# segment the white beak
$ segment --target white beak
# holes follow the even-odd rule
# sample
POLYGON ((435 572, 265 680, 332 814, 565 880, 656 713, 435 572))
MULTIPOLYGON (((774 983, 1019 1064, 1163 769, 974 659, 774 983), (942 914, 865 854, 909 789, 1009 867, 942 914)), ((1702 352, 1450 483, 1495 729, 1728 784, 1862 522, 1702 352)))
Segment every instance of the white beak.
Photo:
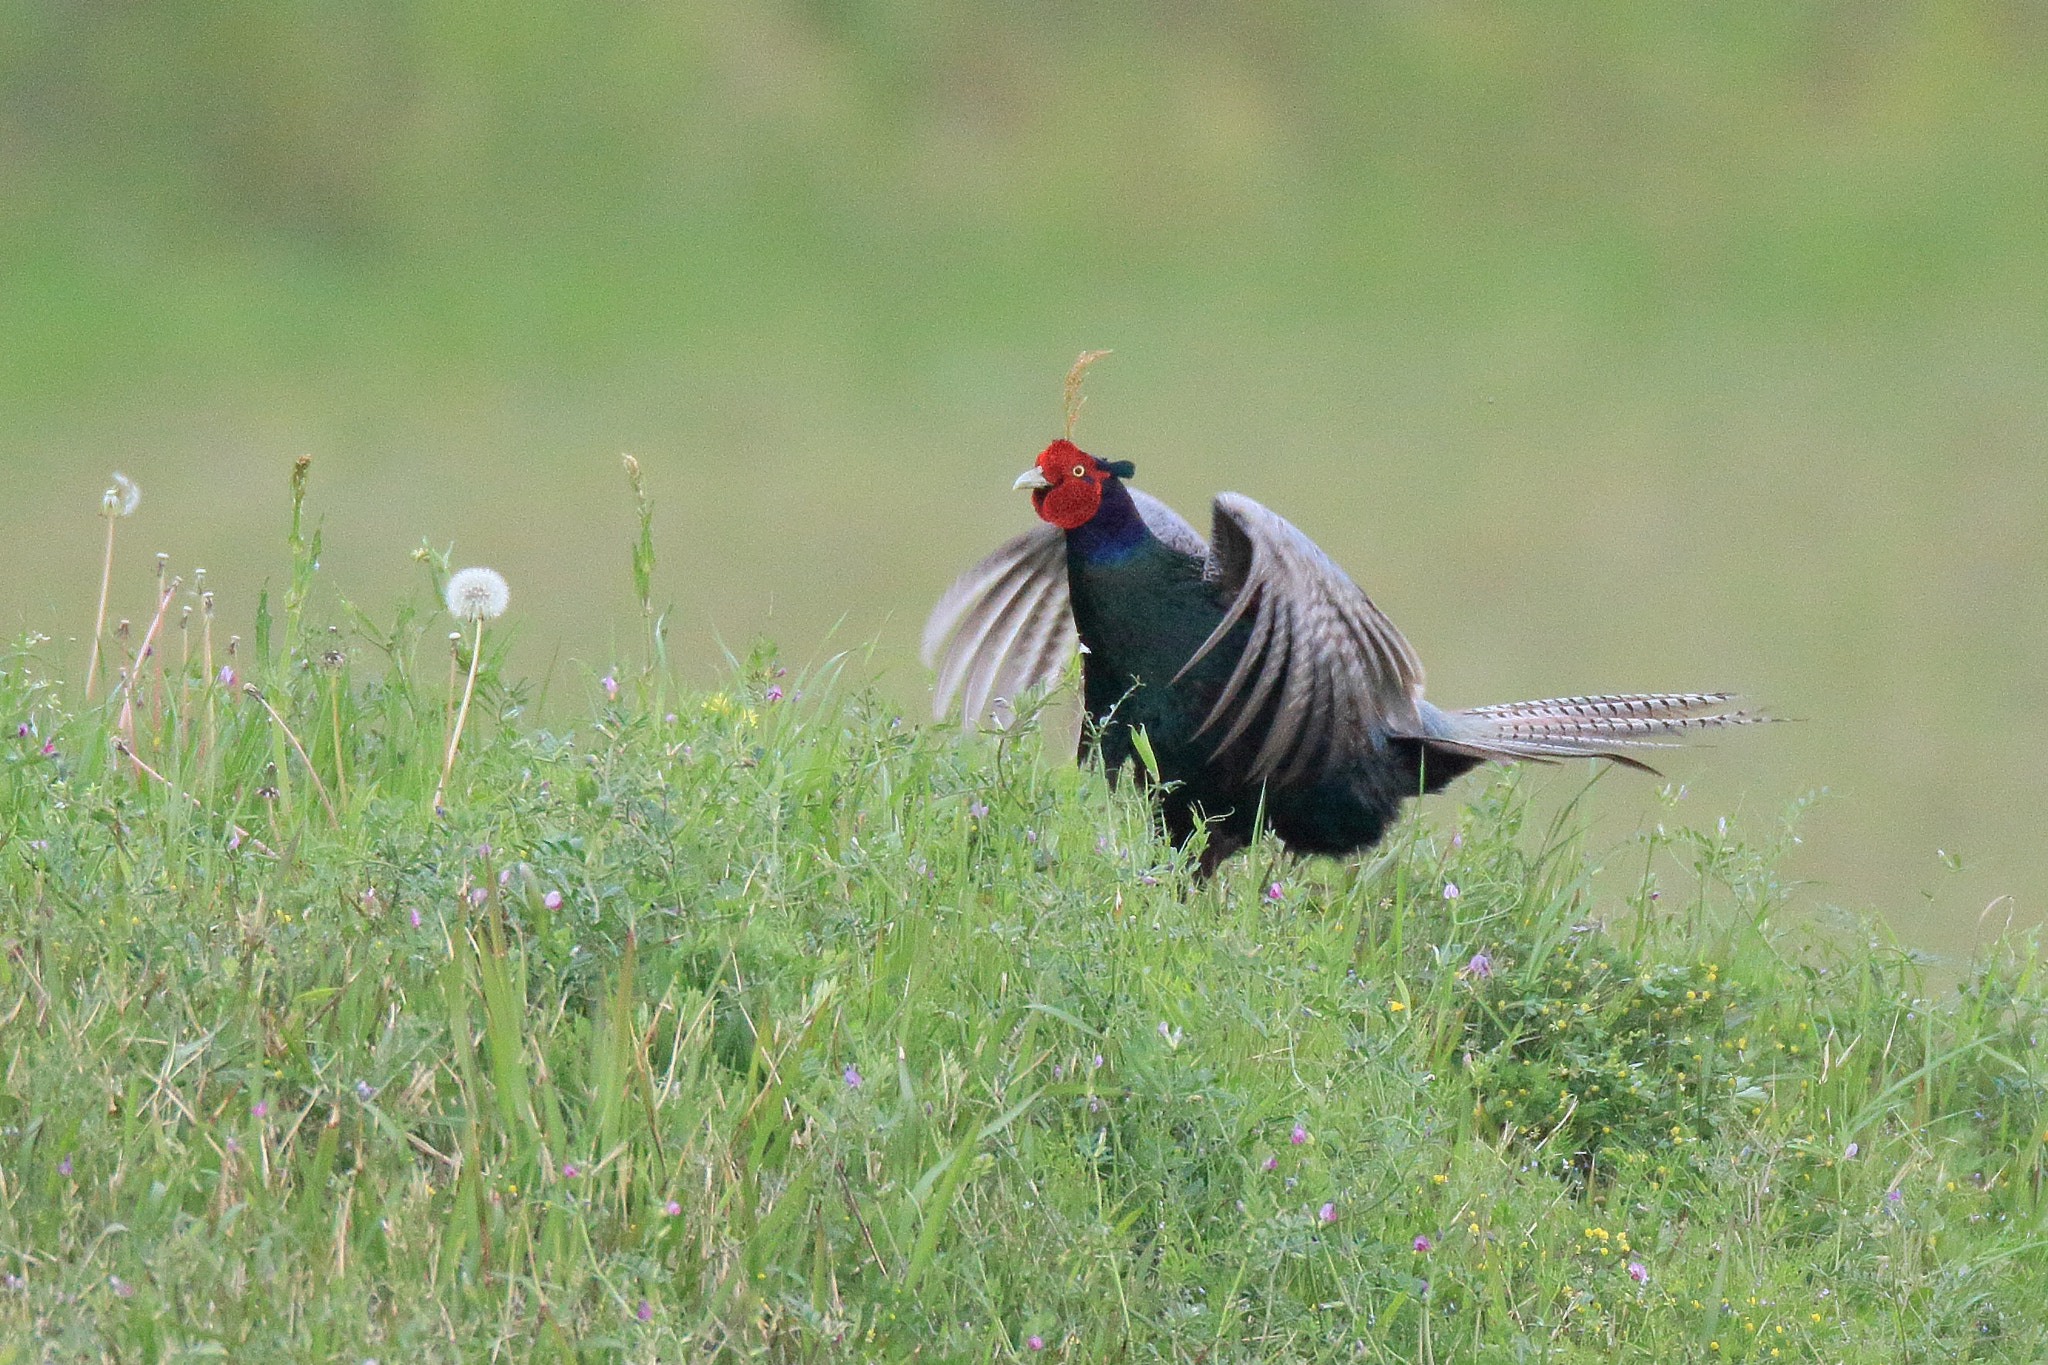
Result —
POLYGON ((1050 488, 1050 484, 1040 469, 1035 465, 1026 469, 1016 480, 1013 485, 1014 490, 1050 488))

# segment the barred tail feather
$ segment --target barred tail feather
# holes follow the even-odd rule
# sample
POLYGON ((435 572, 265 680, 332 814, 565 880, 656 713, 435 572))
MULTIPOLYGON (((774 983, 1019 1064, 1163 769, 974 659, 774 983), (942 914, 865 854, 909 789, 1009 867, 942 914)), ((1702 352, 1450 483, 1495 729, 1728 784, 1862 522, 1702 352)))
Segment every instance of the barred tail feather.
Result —
POLYGON ((1618 694, 1557 698, 1499 704, 1437 714, 1431 738, 1458 752, 1484 758, 1548 760, 1575 757, 1601 757, 1638 768, 1648 767, 1629 751, 1673 747, 1698 731, 1761 723, 1772 718, 1731 707, 1732 693, 1683 693, 1679 694, 1618 694))

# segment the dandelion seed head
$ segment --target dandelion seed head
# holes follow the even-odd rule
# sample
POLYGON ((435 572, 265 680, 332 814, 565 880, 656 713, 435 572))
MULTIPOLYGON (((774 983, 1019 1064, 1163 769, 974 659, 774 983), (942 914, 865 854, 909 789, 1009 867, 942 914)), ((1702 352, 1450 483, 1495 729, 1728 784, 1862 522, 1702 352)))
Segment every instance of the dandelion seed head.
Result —
POLYGON ((141 496, 139 486, 125 474, 116 471, 111 474, 114 484, 103 492, 101 514, 110 518, 130 516, 138 509, 141 496))
POLYGON ((496 618, 505 611, 509 603, 509 586, 505 578, 495 570, 480 565, 456 571, 449 579, 446 588, 446 602, 449 612, 458 619, 471 621, 496 618))

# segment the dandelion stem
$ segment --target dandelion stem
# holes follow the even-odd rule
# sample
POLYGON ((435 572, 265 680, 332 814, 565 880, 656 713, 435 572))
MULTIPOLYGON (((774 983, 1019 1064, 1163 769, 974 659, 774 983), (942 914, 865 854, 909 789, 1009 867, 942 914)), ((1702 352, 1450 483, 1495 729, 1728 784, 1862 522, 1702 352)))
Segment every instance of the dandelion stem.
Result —
POLYGON ((158 608, 147 633, 142 659, 155 665, 150 679, 149 716, 152 733, 158 732, 163 708, 165 670, 160 656, 155 656, 149 647, 161 625, 177 583, 166 584, 168 556, 160 552, 157 556, 157 578, 159 593, 158 608))
POLYGON ((97 669, 99 664, 111 575, 115 517, 107 516, 102 582, 100 587, 93 638, 85 684, 85 698, 89 703, 92 699, 97 669))
POLYGON ((330 679, 330 701, 335 764, 338 790, 344 804, 348 801, 342 733, 338 699, 340 678, 338 668, 330 679))
POLYGON ((476 626, 467 678, 445 756, 443 769, 434 795, 432 810, 439 812, 442 808, 442 799, 455 759, 474 687, 480 655, 483 618, 480 613, 476 619, 476 626))
POLYGON ((244 692, 255 699, 261 704, 298 755, 310 778, 333 827, 339 830, 340 822, 325 787, 302 744, 284 719, 254 683, 244 684, 244 692))
POLYGON ((166 609, 179 584, 178 580, 173 580, 168 584, 161 584, 158 606, 141 642, 129 673, 128 684, 125 689, 117 727, 133 744, 134 736, 134 700, 136 688, 144 683, 144 672, 155 635, 164 618, 166 609))
POLYGON ((204 591, 201 595, 202 618, 203 692, 205 709, 203 731, 203 741, 206 757, 213 753, 216 741, 214 711, 215 678, 211 632, 213 617, 213 595, 204 591))

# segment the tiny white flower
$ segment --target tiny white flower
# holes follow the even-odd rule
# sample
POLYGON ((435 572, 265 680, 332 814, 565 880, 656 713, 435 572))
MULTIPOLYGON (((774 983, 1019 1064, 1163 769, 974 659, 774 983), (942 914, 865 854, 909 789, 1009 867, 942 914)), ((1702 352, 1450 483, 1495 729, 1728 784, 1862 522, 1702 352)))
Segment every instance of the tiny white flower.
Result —
POLYGON ((504 577, 493 569, 478 566, 461 569, 449 577, 446 589, 446 603, 451 615, 463 620, 491 619, 503 614, 509 602, 509 587, 504 577))

